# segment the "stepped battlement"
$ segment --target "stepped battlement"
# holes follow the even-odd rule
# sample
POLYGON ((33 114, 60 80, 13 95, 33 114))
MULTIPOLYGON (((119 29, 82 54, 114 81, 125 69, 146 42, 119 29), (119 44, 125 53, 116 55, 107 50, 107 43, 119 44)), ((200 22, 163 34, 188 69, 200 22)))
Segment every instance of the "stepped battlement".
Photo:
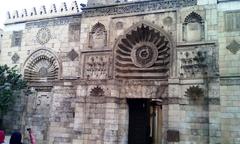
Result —
POLYGON ((49 8, 50 9, 46 9, 46 5, 45 7, 44 5, 38 8, 34 7, 30 9, 24 9, 21 11, 16 10, 11 13, 12 12, 7 12, 5 24, 7 25, 8 24, 19 23, 28 21, 32 20, 36 20, 41 19, 50 18, 62 16, 67 16, 80 14, 80 3, 76 2, 78 1, 74 1, 68 5, 65 2, 61 3, 60 7, 56 7, 56 4, 52 4, 49 8))

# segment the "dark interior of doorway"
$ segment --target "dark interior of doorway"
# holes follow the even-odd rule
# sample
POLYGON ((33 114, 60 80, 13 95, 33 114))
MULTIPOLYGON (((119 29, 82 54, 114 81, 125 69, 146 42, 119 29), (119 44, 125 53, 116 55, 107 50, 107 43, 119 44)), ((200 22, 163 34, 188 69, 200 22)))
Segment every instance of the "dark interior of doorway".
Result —
POLYGON ((161 104, 155 102, 149 99, 128 99, 129 113, 129 119, 128 140, 128 144, 161 144, 162 134, 162 108, 161 104))
POLYGON ((128 140, 128 144, 150 144, 150 126, 149 122, 150 118, 150 114, 149 103, 147 99, 128 99, 129 111, 129 125, 128 140))

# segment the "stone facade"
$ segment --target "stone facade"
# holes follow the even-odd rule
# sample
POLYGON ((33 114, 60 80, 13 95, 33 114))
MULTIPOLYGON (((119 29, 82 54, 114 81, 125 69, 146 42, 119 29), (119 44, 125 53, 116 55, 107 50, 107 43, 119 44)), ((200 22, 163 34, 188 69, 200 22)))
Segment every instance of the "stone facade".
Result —
MULTIPOLYGON (((4 117, 7 130, 17 129, 25 133, 27 128, 31 127, 35 133, 38 144, 106 144, 160 144, 172 143, 187 144, 240 144, 239 116, 240 108, 239 88, 240 82, 239 54, 240 46, 239 31, 240 1, 200 0, 186 0, 182 1, 174 0, 150 0, 146 1, 140 0, 129 1, 121 0, 117 1, 109 0, 102 1, 96 0, 90 0, 87 6, 81 4, 83 12, 80 12, 80 5, 75 1, 70 5, 62 4, 58 9, 54 4, 48 11, 44 6, 39 9, 24 10, 20 14, 17 10, 12 14, 8 13, 2 43, 0 63, 12 66, 16 65, 19 71, 29 83, 32 91, 31 95, 19 97, 19 101, 9 114, 4 117)), ((27 135, 23 138, 27 142, 27 135)))

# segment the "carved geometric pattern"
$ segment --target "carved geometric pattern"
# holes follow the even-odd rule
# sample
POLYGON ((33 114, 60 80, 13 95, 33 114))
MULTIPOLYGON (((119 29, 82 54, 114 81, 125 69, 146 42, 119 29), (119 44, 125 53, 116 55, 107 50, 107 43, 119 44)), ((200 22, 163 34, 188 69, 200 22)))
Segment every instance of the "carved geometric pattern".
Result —
POLYGON ((136 66, 141 68, 145 68, 149 67, 153 65, 157 59, 158 55, 158 51, 156 47, 156 46, 151 43, 146 42, 142 44, 138 44, 141 46, 137 47, 134 47, 131 52, 131 58, 133 62, 136 66))
POLYGON ((236 40, 232 40, 232 42, 226 47, 231 53, 235 54, 239 51, 240 47, 240 45, 236 40))
POLYGON ((91 89, 90 94, 90 96, 94 96, 99 97, 104 96, 104 91, 101 87, 97 86, 98 87, 93 87, 95 88, 91 89))
POLYGON ((83 53, 83 57, 84 65, 82 69, 83 69, 83 78, 88 79, 107 79, 111 77, 110 74, 111 68, 112 62, 111 64, 112 58, 109 52, 108 53, 104 52, 98 52, 92 53, 93 52, 89 53, 83 53))
POLYGON ((143 79, 163 79, 167 78, 169 68, 168 68, 170 61, 170 49, 169 42, 163 34, 159 31, 145 24, 141 24, 134 29, 127 33, 118 43, 116 50, 115 65, 116 77, 119 78, 143 79))
POLYGON ((20 58, 18 54, 16 52, 11 58, 14 64, 15 63, 20 59, 20 58))
POLYGON ((41 28, 38 32, 36 38, 37 36, 37 41, 41 44, 43 45, 47 43, 51 38, 51 33, 49 29, 47 28, 41 28))
POLYGON ((104 48, 107 44, 107 32, 104 25, 98 22, 98 23, 93 26, 91 31, 89 35, 89 47, 92 48, 104 48))
POLYGON ((86 8, 82 8, 84 17, 103 16, 110 15, 125 14, 143 12, 154 11, 162 9, 175 8, 185 7, 192 6, 197 4, 197 0, 183 0, 185 1, 179 0, 170 0, 172 1, 164 0, 146 1, 140 0, 142 1, 140 2, 133 3, 129 5, 116 5, 109 7, 104 7, 86 8))
POLYGON ((78 57, 78 54, 73 48, 67 55, 70 60, 73 61, 78 57))
POLYGON ((60 67, 55 55, 53 53, 49 51, 44 49, 40 49, 32 54, 30 56, 27 60, 24 67, 24 78, 29 81, 52 81, 58 79, 59 70, 59 66, 60 67))
POLYGON ((188 76, 186 77, 190 77, 203 76, 203 74, 207 74, 208 70, 207 72, 208 69, 207 69, 210 64, 207 63, 210 58, 208 58, 208 52, 203 50, 203 47, 202 50, 189 51, 181 52, 180 57, 181 63, 181 67, 180 67, 182 71, 180 74, 181 77, 188 76))

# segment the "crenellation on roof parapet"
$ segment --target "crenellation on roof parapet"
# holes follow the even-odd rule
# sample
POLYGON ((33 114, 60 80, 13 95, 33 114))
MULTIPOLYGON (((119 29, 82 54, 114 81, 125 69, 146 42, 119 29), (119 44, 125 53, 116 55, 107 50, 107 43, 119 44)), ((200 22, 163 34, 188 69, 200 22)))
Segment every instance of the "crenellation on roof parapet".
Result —
POLYGON ((16 10, 11 13, 12 12, 7 12, 5 24, 7 25, 8 24, 18 23, 28 21, 41 19, 46 18, 51 18, 55 17, 64 16, 75 15, 80 14, 80 3, 79 3, 76 1, 71 1, 73 2, 68 4, 64 2, 62 3, 61 3, 60 7, 56 7, 56 4, 52 4, 48 10, 45 5, 40 6, 39 8, 33 7, 30 9, 24 9, 21 11, 16 10))

